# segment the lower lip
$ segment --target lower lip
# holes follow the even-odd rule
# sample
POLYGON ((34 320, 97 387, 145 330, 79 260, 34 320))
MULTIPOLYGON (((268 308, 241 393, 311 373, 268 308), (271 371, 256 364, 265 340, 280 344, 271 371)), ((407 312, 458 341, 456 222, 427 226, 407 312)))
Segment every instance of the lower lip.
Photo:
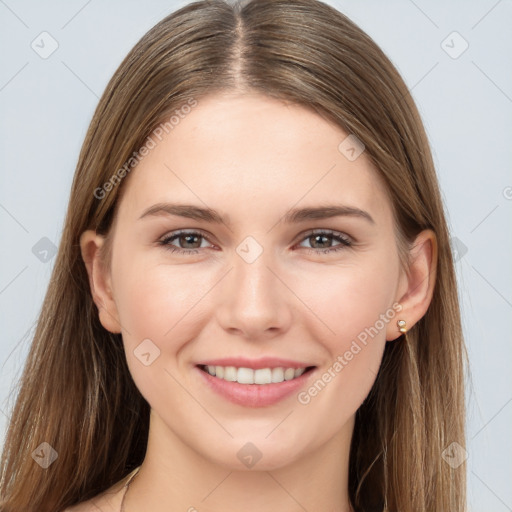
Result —
POLYGON ((241 384, 237 382, 228 381, 213 376, 196 366, 196 370, 201 374, 211 389, 233 403, 247 407, 260 407, 273 405, 284 399, 294 393, 298 392, 301 387, 303 387, 306 381, 316 369, 314 368, 304 373, 299 377, 279 383, 261 384, 241 384))

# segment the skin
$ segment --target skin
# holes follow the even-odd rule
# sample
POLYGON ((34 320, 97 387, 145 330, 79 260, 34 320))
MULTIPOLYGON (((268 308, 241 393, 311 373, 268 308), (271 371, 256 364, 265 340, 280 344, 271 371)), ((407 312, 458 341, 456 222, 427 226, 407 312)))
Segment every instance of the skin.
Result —
MULTIPOLYGON (((105 239, 92 231, 83 232, 80 245, 102 324, 110 332, 121 332, 133 381, 152 408, 147 455, 125 498, 125 511, 150 510, 154 512, 200 511, 219 512, 242 510, 249 512, 318 510, 348 512, 348 461, 355 414, 374 383, 386 342, 401 336, 395 321, 405 319, 409 330, 425 313, 431 300, 435 280, 436 240, 432 230, 420 233, 412 250, 408 274, 400 268, 390 203, 382 180, 364 152, 351 162, 337 148, 347 133, 306 108, 259 95, 231 93, 201 98, 197 106, 149 153, 123 183, 125 188, 113 226, 110 267, 103 265, 99 251, 105 239), (347 351, 358 335, 390 310, 396 313, 308 404, 300 404, 295 393, 273 406, 252 408, 231 403, 206 387, 194 367, 199 360, 242 355, 253 359, 266 355, 289 358, 318 366, 304 387, 305 391, 347 351), (291 208, 314 207, 327 204, 349 205, 368 212, 376 223, 352 215, 285 224, 281 219, 291 208), (218 224, 165 214, 141 216, 147 208, 166 201, 213 208, 230 221, 218 224), (179 249, 199 247, 188 254, 172 253, 157 241, 179 229, 199 231, 207 238, 175 239, 169 244, 179 249), (160 356, 147 367, 133 353, 142 340, 149 339, 160 349, 160 356), (247 236, 253 237, 264 251, 250 264, 235 251, 247 236), (263 456, 251 470, 236 455, 247 442, 253 443, 263 456), (351 247, 342 246, 336 238, 319 239, 307 233, 314 228, 342 233, 354 243, 351 247), (403 307, 399 314, 392 308, 397 302, 403 307), (341 248, 338 252, 324 253, 325 249, 341 248)), ((83 504, 83 510, 119 510, 121 492, 118 487, 83 504)))

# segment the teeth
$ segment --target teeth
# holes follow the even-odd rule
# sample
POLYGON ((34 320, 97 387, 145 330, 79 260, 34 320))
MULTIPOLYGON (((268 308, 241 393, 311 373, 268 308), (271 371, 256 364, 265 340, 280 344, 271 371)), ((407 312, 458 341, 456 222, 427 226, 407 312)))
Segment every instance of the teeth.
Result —
POLYGON ((237 375, 237 382, 243 384, 254 384, 255 371, 251 369, 245 368, 238 368, 237 375))
POLYGON ((282 368, 274 368, 273 367, 271 376, 272 382, 277 383, 281 383, 284 379, 284 369, 282 368))
POLYGON ((204 367, 209 374, 227 381, 236 382, 243 384, 261 384, 279 383, 285 380, 291 380, 300 376, 305 372, 305 368, 298 368, 300 369, 277 367, 279 368, 267 368, 254 370, 249 368, 238 368, 231 366, 227 367, 217 366, 210 366, 208 365, 204 367))
POLYGON ((259 369, 254 371, 254 383, 257 384, 268 384, 272 382, 272 370, 268 368, 264 369, 259 369))
POLYGON ((295 370, 292 368, 287 368, 284 373, 284 379, 286 380, 290 380, 294 378, 295 376, 295 370))
POLYGON ((237 371, 235 367, 225 367, 224 370, 224 376, 222 377, 224 380, 231 381, 233 382, 237 380, 237 371))

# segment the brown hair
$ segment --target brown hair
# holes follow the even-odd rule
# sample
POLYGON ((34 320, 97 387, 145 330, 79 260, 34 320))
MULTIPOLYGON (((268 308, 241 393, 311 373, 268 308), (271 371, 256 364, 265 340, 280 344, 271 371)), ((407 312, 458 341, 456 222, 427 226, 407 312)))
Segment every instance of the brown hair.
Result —
POLYGON ((20 382, 1 460, 0 503, 1 512, 54 512, 99 494, 143 462, 148 435, 149 406, 136 387, 127 366, 121 336, 107 332, 99 323, 79 245, 80 234, 89 228, 108 234, 124 182, 118 183, 100 200, 94 195, 146 140, 153 130, 177 108, 191 100, 224 90, 253 91, 306 106, 360 139, 385 182, 395 216, 398 247, 405 263, 407 247, 422 229, 433 229, 438 241, 437 281, 428 311, 406 336, 386 347, 381 367, 371 392, 357 412, 350 457, 349 489, 355 510, 421 512, 465 510, 465 463, 453 470, 442 458, 442 452, 453 440, 465 447, 464 383, 466 362, 454 269, 447 226, 433 162, 421 119, 407 88, 393 65, 369 36, 336 10, 317 0, 259 0, 232 5, 220 0, 206 0, 191 3, 162 20, 137 43, 113 76, 99 102, 80 153, 60 247, 33 340, 20 382), (58 452, 58 460, 45 470, 35 463, 30 454, 44 441, 58 452))

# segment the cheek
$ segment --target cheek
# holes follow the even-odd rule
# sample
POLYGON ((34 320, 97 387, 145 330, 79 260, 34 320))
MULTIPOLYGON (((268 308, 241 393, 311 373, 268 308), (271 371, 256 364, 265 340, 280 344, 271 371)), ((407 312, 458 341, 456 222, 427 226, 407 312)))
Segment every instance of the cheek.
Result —
POLYGON ((161 401, 163 405, 168 402, 171 389, 175 405, 179 404, 185 411, 190 405, 189 397, 181 391, 172 376, 176 374, 177 357, 180 351, 189 341, 195 337, 201 328, 194 320, 195 306, 208 290, 208 284, 199 279, 190 280, 190 274, 178 266, 173 267, 156 264, 146 257, 131 256, 117 259, 117 266, 113 268, 113 280, 118 314, 123 330, 123 341, 130 372, 139 390, 153 407, 161 401))
POLYGON ((116 302, 121 322, 132 335, 141 336, 161 341, 173 338, 172 333, 188 323, 188 315, 192 313, 193 307, 207 290, 207 284, 200 280, 195 279, 191 282, 189 274, 178 267, 170 268, 163 265, 148 265, 143 262, 139 265, 133 260, 130 264, 131 270, 120 273, 116 290, 116 302))
POLYGON ((364 333, 370 330, 376 338, 375 327, 379 332, 380 337, 384 337, 389 317, 383 325, 382 315, 390 316, 396 314, 392 307, 398 275, 397 265, 389 255, 375 252, 370 256, 345 264, 327 266, 315 272, 302 271, 296 288, 297 294, 303 301, 317 316, 323 326, 324 339, 328 341, 331 352, 347 349, 351 341, 361 334, 360 338, 364 338, 364 333))
POLYGON ((386 254, 376 254, 366 260, 350 266, 333 266, 326 272, 318 273, 314 276, 307 276, 302 282, 299 294, 305 297, 305 301, 323 322, 318 322, 317 336, 321 335, 322 343, 328 355, 325 366, 320 371, 317 379, 312 387, 305 390, 298 400, 302 405, 315 404, 314 408, 320 408, 326 416, 336 420, 336 424, 342 423, 357 410, 369 392, 375 380, 379 368, 386 342, 386 332, 389 325, 397 322, 397 310, 393 306, 394 295, 398 273, 397 267, 392 259, 386 254))
POLYGON ((207 268, 200 269, 189 265, 168 265, 156 262, 142 253, 138 255, 117 259, 117 265, 113 270, 113 277, 117 310, 123 330, 123 338, 128 358, 133 357, 133 351, 145 340, 149 339, 160 351, 159 357, 154 361, 160 366, 175 367, 180 350, 191 340, 197 337, 205 322, 204 307, 209 302, 206 298, 218 279, 218 275, 207 268))

